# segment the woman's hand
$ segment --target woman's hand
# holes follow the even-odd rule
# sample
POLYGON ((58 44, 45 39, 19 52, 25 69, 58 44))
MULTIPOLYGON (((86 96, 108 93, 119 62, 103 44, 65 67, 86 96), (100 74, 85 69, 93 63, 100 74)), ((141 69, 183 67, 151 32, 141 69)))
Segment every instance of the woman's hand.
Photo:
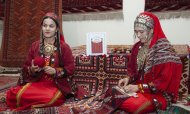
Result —
POLYGON ((32 74, 35 74, 37 71, 38 73, 41 69, 37 66, 34 65, 34 61, 33 59, 31 65, 30 70, 32 74))
POLYGON ((50 66, 45 66, 44 69, 45 73, 51 75, 57 74, 56 73, 56 72, 55 68, 54 68, 50 66))
POLYGON ((118 83, 118 86, 122 88, 127 86, 129 81, 129 78, 123 78, 125 79, 120 79, 118 83))
POLYGON ((131 85, 128 85, 123 88, 125 92, 135 92, 139 91, 138 85, 134 85, 130 84, 131 85))

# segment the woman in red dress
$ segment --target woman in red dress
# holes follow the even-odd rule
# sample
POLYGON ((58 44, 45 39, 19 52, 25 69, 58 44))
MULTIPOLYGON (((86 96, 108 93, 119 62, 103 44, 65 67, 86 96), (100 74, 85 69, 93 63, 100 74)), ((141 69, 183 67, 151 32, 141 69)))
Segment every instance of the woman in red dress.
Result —
POLYGON ((124 78, 119 81, 119 86, 126 92, 136 92, 138 97, 128 97, 125 101, 121 103, 120 108, 130 113, 140 113, 142 114, 162 110, 166 110, 167 106, 168 108, 172 102, 176 102, 178 95, 178 91, 180 83, 182 68, 182 64, 180 59, 167 39, 162 29, 158 18, 154 14, 147 12, 143 12, 138 15, 134 23, 134 36, 140 40, 133 46, 131 55, 128 66, 128 72, 129 78, 124 78))
POLYGON ((36 108, 53 106, 57 106, 63 104, 68 94, 70 94, 71 90, 70 86, 67 80, 68 76, 73 74, 74 70, 74 57, 72 56, 72 52, 68 44, 64 40, 62 33, 61 35, 60 27, 57 15, 53 13, 47 13, 43 18, 41 25, 41 37, 39 41, 34 42, 29 50, 28 56, 23 66, 23 75, 19 81, 19 85, 15 87, 10 89, 7 93, 6 101, 8 106, 12 109, 16 110, 20 110, 32 108, 36 108))

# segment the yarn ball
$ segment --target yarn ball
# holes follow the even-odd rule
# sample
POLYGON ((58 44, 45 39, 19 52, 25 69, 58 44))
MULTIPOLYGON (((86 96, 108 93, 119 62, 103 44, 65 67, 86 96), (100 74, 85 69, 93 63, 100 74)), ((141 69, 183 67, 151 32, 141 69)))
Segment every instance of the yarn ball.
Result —
POLYGON ((45 59, 42 57, 38 57, 34 58, 34 62, 33 60, 34 65, 40 67, 41 68, 45 66, 45 59))

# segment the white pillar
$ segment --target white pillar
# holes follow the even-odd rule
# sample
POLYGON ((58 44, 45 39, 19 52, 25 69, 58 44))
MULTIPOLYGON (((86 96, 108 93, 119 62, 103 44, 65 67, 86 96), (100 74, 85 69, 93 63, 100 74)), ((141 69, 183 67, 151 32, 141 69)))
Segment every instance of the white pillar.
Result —
POLYGON ((127 34, 126 38, 129 38, 125 40, 127 40, 129 44, 133 44, 134 42, 133 36, 134 32, 134 22, 136 17, 139 13, 144 11, 145 7, 145 0, 123 0, 123 11, 125 26, 126 34, 127 34))

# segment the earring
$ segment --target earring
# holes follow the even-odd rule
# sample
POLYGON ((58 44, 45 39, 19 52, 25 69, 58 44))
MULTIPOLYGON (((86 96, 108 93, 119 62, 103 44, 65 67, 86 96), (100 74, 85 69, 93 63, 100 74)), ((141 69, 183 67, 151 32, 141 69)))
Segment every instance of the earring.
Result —
POLYGON ((153 29, 151 29, 151 33, 153 33, 153 29))

